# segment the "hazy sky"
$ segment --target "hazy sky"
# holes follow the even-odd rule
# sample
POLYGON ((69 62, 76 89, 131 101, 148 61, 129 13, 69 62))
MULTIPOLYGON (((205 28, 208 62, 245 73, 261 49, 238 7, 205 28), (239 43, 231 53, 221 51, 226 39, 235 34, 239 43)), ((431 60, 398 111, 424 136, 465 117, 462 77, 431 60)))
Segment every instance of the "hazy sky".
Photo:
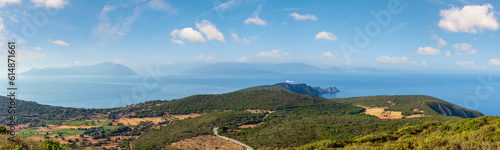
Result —
MULTIPOLYGON (((290 62, 301 62, 325 68, 333 66, 346 67, 360 67, 367 66, 388 69, 396 69, 416 71, 448 70, 453 71, 475 71, 482 70, 498 72, 500 68, 500 39, 498 18, 500 6, 499 1, 459 0, 345 1, 324 0, 326 1, 255 0, 246 1, 238 0, 173 1, 159 0, 111 1, 93 0, 77 1, 69 0, 0 0, 0 44, 4 48, 8 40, 18 40, 20 60, 18 71, 23 71, 36 67, 64 67, 78 65, 90 65, 105 61, 120 63, 137 70, 151 64, 172 64, 197 61, 206 63, 215 62, 281 63, 290 62)), ((3 61, 6 57, 6 47, 0 54, 3 61)), ((3 64, 0 72, 6 72, 3 64)))

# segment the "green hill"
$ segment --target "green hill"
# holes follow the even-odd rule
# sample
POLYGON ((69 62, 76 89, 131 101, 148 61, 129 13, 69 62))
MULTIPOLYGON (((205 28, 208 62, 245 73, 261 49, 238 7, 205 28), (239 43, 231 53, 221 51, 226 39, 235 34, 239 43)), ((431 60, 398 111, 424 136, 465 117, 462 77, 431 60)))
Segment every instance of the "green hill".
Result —
MULTIPOLYGON (((167 146, 173 142, 200 135, 211 134, 210 128, 221 127, 219 134, 238 140, 255 148, 271 147, 276 148, 295 147, 316 141, 327 140, 351 140, 357 136, 378 132, 388 132, 405 126, 422 124, 428 121, 453 122, 460 120, 460 115, 454 116, 446 116, 426 105, 420 106, 424 103, 443 106, 448 106, 450 103, 432 97, 419 95, 401 96, 379 96, 337 99, 326 99, 319 97, 294 93, 283 90, 246 90, 217 95, 198 95, 167 102, 151 109, 157 111, 163 111, 173 114, 204 113, 210 113, 199 117, 178 121, 159 129, 146 132, 138 139, 133 142, 134 146, 149 149, 156 149, 167 146), (423 109, 426 117, 402 119, 381 119, 363 113, 364 109, 356 104, 361 104, 369 106, 386 106, 390 109, 408 112, 415 108, 423 109), (266 119, 258 118, 259 115, 243 112, 248 109, 274 110, 266 119), (262 123, 266 123, 253 128, 239 129, 239 125, 262 123), (179 132, 190 134, 166 134, 179 132), (242 130, 237 132, 231 132, 235 129, 242 130), (388 99, 393 102, 386 105, 388 99)), ((453 108, 457 112, 463 112, 470 115, 465 117, 483 116, 479 112, 462 108, 453 104, 449 108, 453 108)))
POLYGON ((399 95, 395 96, 380 96, 360 97, 337 99, 332 99, 332 100, 343 103, 347 103, 355 105, 360 105, 370 107, 387 107, 387 110, 398 111, 402 111, 404 115, 418 114, 433 115, 458 116, 464 118, 473 118, 483 116, 483 114, 477 111, 467 109, 451 103, 433 97, 422 95, 399 95), (414 111, 412 109, 418 109, 424 112, 414 111))
POLYGON ((463 119, 457 122, 451 123, 445 123, 437 121, 432 121, 417 125, 403 127, 394 131, 379 133, 358 137, 351 141, 338 141, 326 140, 312 143, 298 147, 287 149, 302 150, 313 150, 338 148, 353 149, 393 149, 397 150, 414 149, 500 149, 500 117, 486 116, 472 119, 463 119))
MULTIPOLYGON (((106 109, 92 109, 72 108, 43 105, 34 102, 18 100, 19 122, 29 122, 43 125, 47 123, 54 124, 68 123, 68 121, 83 121, 97 117, 106 119, 156 117, 168 118, 172 115, 181 115, 194 113, 203 115, 182 120, 168 120, 158 124, 146 123, 131 127, 125 126, 124 134, 118 133, 116 126, 88 130, 79 128, 77 132, 84 132, 93 137, 103 136, 102 138, 119 135, 138 135, 138 139, 131 138, 119 144, 127 147, 129 141, 134 149, 147 149, 154 150, 168 147, 171 143, 202 135, 211 135, 213 127, 219 127, 218 133, 222 135, 242 142, 255 148, 295 148, 299 149, 309 146, 317 147, 322 144, 330 147, 375 148, 395 145, 395 141, 400 140, 418 142, 419 138, 410 139, 414 136, 401 135, 396 133, 408 132, 421 134, 421 130, 427 130, 428 122, 434 121, 432 126, 438 126, 460 122, 468 124, 461 119, 479 117, 483 115, 479 112, 467 109, 433 97, 420 95, 379 96, 327 99, 320 97, 297 93, 277 88, 272 90, 267 89, 260 89, 242 90, 223 94, 197 95, 169 101, 154 100, 125 107, 106 109), (401 111, 404 115, 421 114, 424 117, 396 119, 382 119, 364 113, 367 109, 362 107, 382 107, 389 111, 401 111), (254 110, 258 109, 270 111, 273 113, 250 113, 245 110, 254 110), (261 124, 252 128, 238 128, 242 125, 254 125, 261 124), (378 145, 372 143, 382 138, 378 145)), ((454 131, 428 136, 440 136, 466 133, 459 125, 453 124, 449 128, 461 128, 454 131)), ((472 130, 494 130, 483 135, 494 140, 498 129, 478 127, 479 128, 466 128, 472 130)), ((8 104, 5 97, 0 97, 0 104, 4 110, 8 104)), ((1 111, 1 115, 5 121, 6 111, 1 111)), ((481 124, 491 124, 487 121, 481 124)))
POLYGON ((282 90, 295 93, 316 96, 321 96, 321 94, 326 93, 335 93, 340 91, 338 89, 334 87, 330 87, 325 89, 321 89, 320 87, 312 87, 303 83, 301 84, 300 84, 278 83, 277 84, 271 85, 264 85, 246 88, 239 91, 245 91, 264 90, 282 90))

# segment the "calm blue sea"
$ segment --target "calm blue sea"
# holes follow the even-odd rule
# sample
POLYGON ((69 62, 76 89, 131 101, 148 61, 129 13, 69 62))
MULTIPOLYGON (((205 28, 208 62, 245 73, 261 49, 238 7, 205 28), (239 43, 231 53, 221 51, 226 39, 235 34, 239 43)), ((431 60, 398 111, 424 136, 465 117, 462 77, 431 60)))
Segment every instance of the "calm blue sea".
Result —
MULTIPOLYGON (((18 99, 34 101, 43 104, 72 107, 95 108, 106 108, 124 106, 128 104, 143 102, 149 100, 167 100, 176 99, 198 94, 217 94, 230 92, 252 86, 273 84, 290 80, 296 83, 303 83, 324 88, 334 85, 342 92, 335 94, 324 94, 323 97, 330 98, 336 98, 381 95, 410 95, 419 94, 433 96, 467 108, 478 110, 487 115, 495 115, 500 116, 498 109, 500 105, 500 76, 488 74, 420 74, 400 73, 396 74, 378 73, 345 73, 343 74, 315 74, 271 75, 245 75, 231 76, 197 75, 167 75, 155 78, 149 76, 121 77, 62 77, 40 78, 18 77, 18 99)), ((4 84, 7 80, 0 80, 4 84)), ((6 95, 7 91, 3 90, 5 94, 0 95, 6 95)))

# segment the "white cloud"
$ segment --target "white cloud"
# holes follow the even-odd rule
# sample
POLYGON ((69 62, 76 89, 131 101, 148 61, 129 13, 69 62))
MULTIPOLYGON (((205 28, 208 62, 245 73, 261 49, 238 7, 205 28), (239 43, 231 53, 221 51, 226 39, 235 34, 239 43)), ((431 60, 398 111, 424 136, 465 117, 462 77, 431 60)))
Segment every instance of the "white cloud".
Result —
POLYGON ((244 22, 246 25, 247 23, 247 25, 252 23, 256 25, 265 26, 267 25, 267 22, 259 18, 259 14, 262 8, 263 4, 262 4, 260 5, 259 5, 257 9, 254 12, 251 17, 247 18, 244 22))
POLYGON ((437 47, 445 46, 447 44, 446 40, 445 42, 442 38, 439 38, 438 41, 438 46, 437 47))
POLYGON ((200 54, 202 55, 195 56, 195 59, 199 61, 209 61, 213 60, 213 56, 206 55, 204 54, 200 54))
POLYGON ((304 20, 318 20, 318 18, 314 15, 309 14, 305 15, 301 15, 297 13, 292 13, 288 16, 294 17, 292 18, 297 21, 304 20))
POLYGON ((330 52, 324 52, 322 55, 323 58, 332 59, 333 60, 337 60, 337 58, 330 52))
POLYGON ((64 6, 70 4, 66 1, 68 0, 31 0, 35 5, 37 7, 55 8, 64 8, 64 6))
POLYGON ((247 25, 252 23, 256 25, 265 26, 267 25, 267 22, 261 19, 257 16, 253 17, 250 17, 245 20, 244 23, 247 24, 247 25))
POLYGON ((184 42, 183 41, 172 38, 171 40, 170 38, 170 41, 177 44, 184 45, 184 42))
POLYGON ((454 44, 453 47, 458 51, 463 50, 461 51, 466 51, 472 49, 472 45, 466 43, 463 43, 459 44, 454 44))
POLYGON ((441 53, 439 49, 431 47, 420 47, 416 52, 416 54, 421 55, 439 55, 441 53))
MULTIPOLYGON (((230 33, 234 41, 242 44, 248 44, 252 41, 250 40, 249 39, 245 37, 242 39, 239 38, 238 34, 232 32, 230 33)), ((259 37, 257 36, 255 36, 251 38, 253 40, 259 37)))
POLYGON ((448 10, 441 10, 440 13, 441 19, 438 24, 442 29, 453 32, 461 32, 474 33, 481 32, 485 29, 490 30, 496 30, 500 27, 494 15, 493 6, 490 4, 486 4, 484 5, 471 5, 465 6, 461 9, 454 7, 448 10))
POLYGON ((78 60, 74 62, 75 65, 79 65, 83 64, 83 62, 78 60))
POLYGON ((21 2, 21 0, 1 0, 0 3, 0 8, 1 8, 9 4, 20 4, 21 2))
POLYGON ((256 55, 256 57, 260 57, 273 58, 278 58, 286 56, 290 56, 288 52, 282 52, 279 50, 273 49, 275 50, 264 52, 262 52, 256 55))
POLYGON ((6 29, 3 22, 3 18, 0 17, 0 33, 5 32, 6 32, 6 29))
POLYGON ((435 41, 436 39, 438 43, 437 46, 438 48, 446 45, 448 43, 437 35, 435 34, 434 33, 433 38, 435 41))
POLYGON ((71 45, 65 42, 66 41, 58 40, 54 40, 56 41, 52 41, 51 43, 56 44, 62 46, 67 46, 71 45))
POLYGON ((500 67, 500 58, 498 59, 490 59, 488 62, 489 65, 491 66, 500 67))
POLYGON ((162 0, 153 0, 149 2, 145 5, 155 10, 168 11, 173 11, 173 9, 171 5, 162 0))
POLYGON ((457 66, 464 67, 476 67, 477 66, 475 62, 469 61, 458 61, 455 63, 457 66))
POLYGON ((330 32, 329 32, 321 31, 323 32, 319 32, 315 37, 316 40, 323 39, 330 41, 334 41, 338 39, 338 37, 334 35, 330 32))
POLYGON ((10 16, 10 20, 14 22, 18 22, 18 21, 14 15, 12 16, 10 16))
POLYGON ((410 64, 414 66, 421 67, 426 67, 427 65, 426 61, 425 60, 420 63, 415 62, 417 61, 411 61, 410 64))
POLYGON ((43 49, 40 47, 33 47, 34 50, 41 51, 43 49))
POLYGON ((248 62, 248 58, 245 56, 243 56, 236 59, 236 61, 240 63, 243 63, 248 62))
POLYGON ((227 9, 231 9, 239 5, 242 1, 243 0, 230 0, 224 3, 222 3, 214 7, 215 10, 219 11, 223 11, 227 9))
POLYGON ((205 41, 205 39, 201 33, 197 31, 190 27, 188 27, 180 30, 176 29, 175 29, 169 34, 172 36, 172 40, 171 41, 178 44, 181 44, 182 41, 179 42, 176 38, 185 39, 189 40, 192 43, 204 43, 205 41))
POLYGON ((210 21, 206 20, 202 20, 201 23, 196 23, 196 27, 206 36, 207 40, 211 40, 214 39, 223 42, 225 42, 224 36, 223 35, 210 21))
POLYGON ((376 58, 377 61, 382 63, 399 64, 403 64, 407 63, 408 60, 407 57, 391 57, 384 55, 382 56, 380 56, 376 58))
POLYGON ((161 0, 154 0, 147 3, 142 3, 145 1, 140 1, 135 7, 131 7, 126 5, 111 5, 109 4, 105 5, 97 16, 98 20, 98 24, 92 30, 92 34, 99 36, 106 39, 114 39, 122 37, 128 33, 131 29, 133 24, 146 8, 151 8, 155 10, 166 10, 172 12, 176 12, 169 4, 161 0), (114 16, 121 16, 116 18, 109 18, 107 14, 114 13, 120 13, 119 15, 111 15, 114 16), (119 9, 119 11, 114 12, 114 11, 119 9), (121 13, 122 12, 127 12, 125 13, 121 13))
POLYGON ((451 56, 451 52, 450 51, 446 51, 445 56, 446 57, 450 57, 451 56))
POLYGON ((456 55, 471 54, 477 54, 477 50, 473 49, 472 46, 472 45, 466 43, 462 43, 460 44, 454 44, 453 46, 457 52, 456 51, 456 55), (463 53, 461 52, 462 50, 463 52, 463 53))

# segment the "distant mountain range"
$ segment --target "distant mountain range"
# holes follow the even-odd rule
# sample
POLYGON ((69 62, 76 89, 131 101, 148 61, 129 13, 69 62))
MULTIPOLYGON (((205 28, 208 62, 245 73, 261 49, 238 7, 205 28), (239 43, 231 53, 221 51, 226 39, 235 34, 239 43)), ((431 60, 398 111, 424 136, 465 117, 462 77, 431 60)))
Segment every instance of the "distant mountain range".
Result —
POLYGON ((22 73, 21 74, 21 75, 28 76, 129 76, 136 75, 136 73, 129 68, 125 66, 120 64, 116 64, 109 62, 106 62, 98 64, 89 66, 78 66, 63 68, 41 68, 43 69, 34 68, 26 72, 22 73))
POLYGON ((337 67, 333 67, 325 69, 319 68, 315 66, 302 63, 291 63, 269 64, 255 64, 247 63, 227 62, 222 63, 215 63, 207 64, 191 68, 184 71, 184 73, 205 74, 273 74, 296 73, 328 73, 351 72, 380 72, 391 71, 389 70, 385 70, 369 67, 356 68, 348 69, 342 69, 337 67))
MULTIPOLYGON (((331 67, 325 69, 303 63, 280 63, 276 64, 272 63, 259 63, 255 64, 251 63, 224 62, 220 63, 214 63, 202 64, 195 62, 187 62, 183 63, 166 65, 160 65, 160 71, 163 73, 179 73, 198 74, 221 75, 253 75, 276 74, 302 74, 325 73, 359 72, 387 72, 393 70, 384 70, 370 67, 366 67, 347 69, 336 67, 331 67)), ((110 61, 90 66, 75 66, 63 68, 35 68, 20 74, 24 76, 128 76, 137 75, 134 71, 124 65, 111 63, 110 61)))

